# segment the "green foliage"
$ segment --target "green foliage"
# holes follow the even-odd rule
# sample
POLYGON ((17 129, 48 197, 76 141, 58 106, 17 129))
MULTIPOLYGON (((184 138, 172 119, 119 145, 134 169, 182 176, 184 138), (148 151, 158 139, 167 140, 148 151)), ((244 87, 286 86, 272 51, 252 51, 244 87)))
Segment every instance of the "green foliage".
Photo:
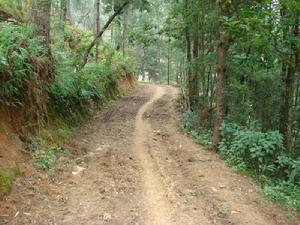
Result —
POLYGON ((183 129, 189 131, 196 127, 199 121, 198 117, 193 111, 189 110, 188 110, 182 114, 181 123, 182 130, 183 129))
POLYGON ((10 106, 18 106, 23 104, 26 98, 26 92, 30 85, 35 79, 36 74, 34 73, 33 64, 39 64, 40 57, 45 53, 40 39, 35 36, 32 29, 26 25, 19 25, 3 22, 5 23, 0 23, 0 30, 1 34, 0 39, 0 103, 10 106))
POLYGON ((184 132, 190 137, 197 143, 201 145, 205 146, 209 148, 212 146, 212 135, 210 130, 204 129, 199 126, 199 119, 198 117, 193 111, 189 110, 182 114, 181 123, 181 128, 183 132, 184 132))
POLYGON ((209 130, 200 128, 200 129, 195 130, 191 130, 188 134, 195 142, 203 146, 210 148, 212 147, 212 132, 209 130))
POLYGON ((42 150, 36 150, 34 153, 34 157, 35 165, 38 169, 47 170, 51 169, 56 161, 57 160, 56 156, 52 150, 50 149, 44 149, 42 150))
POLYGON ((74 123, 79 122, 89 114, 94 105, 101 106, 118 96, 118 86, 117 81, 122 76, 130 76, 134 70, 134 63, 130 63, 122 58, 119 53, 118 53, 108 45, 104 45, 102 55, 103 59, 101 64, 91 63, 87 64, 79 73, 74 68, 74 64, 76 64, 76 58, 73 57, 65 51, 61 51, 61 49, 57 49, 54 53, 56 60, 55 70, 56 74, 54 80, 49 89, 49 105, 50 111, 54 117, 63 118, 65 121, 74 123))
POLYGON ((287 207, 292 210, 296 210, 300 215, 300 186, 289 182, 284 181, 276 184, 273 183, 265 185, 262 188, 265 195, 270 201, 278 202, 282 204, 287 206, 287 207))
POLYGON ((262 188, 267 198, 273 201, 276 201, 286 205, 290 208, 297 210, 300 214, 300 161, 294 159, 285 153, 282 141, 282 136, 276 131, 265 132, 257 131, 257 128, 254 126, 250 128, 241 127, 233 123, 227 123, 222 124, 222 132, 223 138, 220 147, 220 153, 227 158, 230 165, 237 169, 253 176, 263 182, 262 188))
POLYGON ((64 148, 58 147, 48 147, 44 148, 41 146, 39 146, 34 152, 33 156, 34 158, 34 164, 37 168, 42 170, 53 171, 54 169, 55 164, 58 160, 59 158, 62 154, 66 154, 67 152, 64 148))
POLYGON ((232 165, 238 166, 240 168, 246 168, 255 170, 258 173, 265 173, 272 168, 272 163, 277 159, 279 155, 283 153, 283 149, 282 136, 277 132, 268 132, 264 133, 259 131, 246 129, 241 128, 234 124, 224 123, 222 127, 222 134, 224 138, 220 145, 220 153, 226 156, 232 165))
POLYGON ((28 4, 30 0, 21 0, 23 1, 17 0, 9 0, 11 1, 4 0, 0 0, 0 22, 1 20, 2 19, 6 19, 8 18, 1 18, 1 12, 6 14, 9 18, 10 19, 23 20, 26 18, 27 10, 22 10, 23 7, 28 7, 28 4))

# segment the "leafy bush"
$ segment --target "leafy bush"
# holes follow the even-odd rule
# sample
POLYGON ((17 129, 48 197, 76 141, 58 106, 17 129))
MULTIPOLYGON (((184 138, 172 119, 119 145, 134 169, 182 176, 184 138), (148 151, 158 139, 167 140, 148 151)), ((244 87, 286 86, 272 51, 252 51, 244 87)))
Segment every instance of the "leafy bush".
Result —
POLYGON ((38 169, 47 170, 53 170, 53 168, 58 159, 61 154, 66 154, 67 152, 66 150, 60 147, 52 147, 42 148, 40 145, 39 148, 35 150, 33 155, 34 159, 34 163, 35 165, 38 169))
POLYGON ((277 131, 261 132, 254 129, 241 127, 233 123, 224 123, 222 126, 222 131, 223 139, 220 146, 220 153, 227 158, 230 164, 236 168, 254 176, 256 178, 263 182, 262 188, 265 194, 268 199, 282 203, 286 205, 290 208, 297 210, 300 214, 300 161, 293 158, 285 153, 281 134, 277 131))
POLYGON ((44 53, 43 45, 40 39, 35 36, 32 28, 26 25, 15 24, 5 22, 0 24, 0 33, 1 31, 0 40, 0 103, 12 106, 22 105, 26 97, 28 87, 35 78, 35 75, 32 64, 39 64, 39 61, 44 53))
POLYGON ((181 121, 181 125, 182 129, 187 130, 185 131, 189 131, 193 129, 198 123, 198 118, 197 116, 193 111, 189 110, 185 112, 182 115, 181 121))
POLYGON ((300 161, 298 160, 296 160, 285 154, 281 154, 277 159, 275 163, 276 163, 278 170, 278 174, 282 174, 282 177, 286 179, 289 183, 300 185, 300 161))
POLYGON ((102 52, 102 59, 101 64, 91 63, 87 64, 84 69, 79 72, 75 70, 77 61, 72 55, 66 51, 61 51, 61 47, 53 50, 56 61, 55 70, 55 77, 53 82, 50 87, 49 95, 50 99, 49 104, 50 111, 54 117, 64 118, 69 122, 73 123, 79 121, 83 118, 88 115, 93 105, 101 106, 110 100, 116 98, 118 94, 118 78, 123 75, 125 76, 133 73, 132 68, 126 61, 122 60, 117 52, 108 48, 109 50, 102 52))
POLYGON ((263 186, 263 191, 265 195, 269 200, 278 202, 285 205, 289 208, 295 210, 300 214, 300 186, 291 183, 289 182, 284 181, 280 182, 276 183, 278 184, 271 183, 263 186))
POLYGON ((200 129, 196 129, 198 130, 193 130, 189 132, 188 133, 189 136, 197 143, 206 147, 211 148, 212 146, 212 134, 210 130, 200 129))
POLYGON ((204 129, 198 126, 199 122, 199 119, 197 115, 193 111, 189 110, 182 114, 181 123, 181 129, 191 137, 195 142, 199 144, 210 148, 212 145, 212 141, 211 139, 212 135, 210 130, 204 129))
POLYGON ((283 142, 282 137, 278 131, 272 131, 264 133, 259 131, 243 129, 234 124, 224 123, 221 129, 222 129, 223 141, 221 142, 220 149, 221 154, 226 156, 230 162, 232 164, 242 168, 254 169, 258 173, 263 173, 272 172, 273 168, 273 164, 277 159, 283 152, 283 142))

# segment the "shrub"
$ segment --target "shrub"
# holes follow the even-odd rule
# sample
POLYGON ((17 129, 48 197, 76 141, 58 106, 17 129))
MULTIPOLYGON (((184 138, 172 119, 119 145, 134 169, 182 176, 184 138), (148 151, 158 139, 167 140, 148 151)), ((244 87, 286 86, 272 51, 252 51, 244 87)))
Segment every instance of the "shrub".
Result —
POLYGON ((199 122, 199 119, 197 115, 193 111, 189 110, 182 114, 181 123, 181 129, 191 137, 195 142, 199 144, 210 148, 212 145, 212 135, 210 130, 204 129, 198 126, 199 122))
POLYGON ((87 116, 91 110, 93 105, 101 106, 110 100, 116 98, 118 95, 118 80, 120 76, 134 73, 133 72, 133 67, 128 65, 127 61, 122 60, 117 52, 107 47, 109 49, 101 53, 102 59, 101 64, 91 63, 87 64, 84 69, 79 72, 75 70, 77 61, 78 60, 65 50, 63 52, 61 48, 53 49, 53 53, 56 61, 55 70, 55 77, 49 89, 49 106, 51 114, 55 117, 64 118, 68 118, 66 120, 73 123, 81 120, 87 116))
POLYGON ((198 123, 198 118, 197 116, 193 111, 189 110, 185 112, 182 115, 181 122, 181 126, 183 130, 187 131, 191 131, 198 123))
POLYGON ((84 70, 79 73, 75 73, 72 69, 67 70, 58 68, 54 82, 51 84, 49 93, 50 99, 49 106, 51 110, 50 111, 61 117, 68 116, 72 120, 76 119, 79 115, 84 116, 88 114, 92 104, 95 103, 101 105, 105 103, 109 99, 113 97, 114 93, 108 90, 117 90, 116 75, 108 68, 100 64, 88 64, 84 70))
POLYGON ((299 185, 296 185, 289 182, 283 181, 282 181, 275 184, 273 183, 268 184, 263 186, 263 191, 265 195, 269 200, 278 202, 285 205, 289 208, 296 210, 300 215, 300 189, 299 185))
POLYGON ((36 76, 33 70, 33 64, 39 64, 39 60, 42 60, 42 56, 44 52, 43 46, 41 41, 38 37, 34 36, 33 29, 29 26, 4 22, 0 24, 0 33, 1 31, 0 40, 0 103, 10 106, 18 106, 23 104, 27 94, 27 90, 31 82, 35 80, 36 76))
POLYGON ((54 169, 54 166, 60 157, 60 156, 68 153, 64 148, 58 147, 46 147, 44 148, 40 145, 39 144, 37 150, 36 148, 33 155, 34 161, 34 165, 39 169, 44 170, 48 170, 50 171, 54 169))
POLYGON ((241 168, 250 169, 254 170, 258 173, 273 173, 274 169, 274 163, 283 152, 283 142, 281 134, 277 131, 263 132, 241 128, 234 124, 224 123, 222 127, 222 131, 223 139, 220 146, 220 150, 221 154, 226 156, 231 164, 235 165, 241 168))
POLYGON ((202 129, 201 128, 199 129, 190 131, 188 134, 195 142, 203 146, 210 148, 212 147, 212 134, 210 130, 202 129))

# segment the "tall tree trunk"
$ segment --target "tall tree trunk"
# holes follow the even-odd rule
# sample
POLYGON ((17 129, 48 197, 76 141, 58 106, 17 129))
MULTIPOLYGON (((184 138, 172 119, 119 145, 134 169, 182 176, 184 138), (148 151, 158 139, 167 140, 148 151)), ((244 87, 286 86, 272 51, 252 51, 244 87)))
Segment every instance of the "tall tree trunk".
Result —
MULTIPOLYGON (((193 97, 193 93, 191 92, 193 84, 193 77, 191 67, 192 58, 191 49, 191 44, 190 31, 189 24, 186 20, 185 27, 185 32, 186 46, 186 50, 187 66, 187 74, 186 74, 188 86, 188 107, 191 108, 191 104, 193 97)), ((184 6, 186 11, 188 12, 189 6, 189 4, 188 0, 184 0, 184 6)), ((187 17, 187 15, 184 16, 187 17)))
MULTIPOLYGON (((110 36, 111 40, 111 43, 114 43, 114 28, 115 27, 111 26, 111 38, 110 36)), ((115 5, 114 0, 112 0, 111 11, 112 15, 113 14, 115 9, 114 8, 114 3, 115 5)))
POLYGON ((192 49, 194 65, 193 66, 193 72, 192 76, 193 76, 190 88, 191 88, 190 93, 191 91, 191 107, 194 109, 198 108, 197 107, 197 98, 199 94, 199 71, 197 60, 198 60, 199 52, 199 42, 198 33, 197 31, 193 39, 193 51, 192 49))
POLYGON ((27 93, 28 102, 27 105, 28 111, 25 116, 32 120, 32 121, 36 121, 37 125, 38 132, 40 132, 40 129, 44 122, 48 117, 46 102, 48 98, 47 86, 49 85, 49 81, 51 78, 53 70, 52 62, 52 58, 50 44, 50 20, 51 4, 51 0, 36 0, 32 1, 31 10, 30 21, 34 26, 36 35, 43 38, 43 44, 45 49, 47 53, 45 56, 44 63, 41 65, 33 65, 34 72, 38 75, 35 80, 31 85, 27 93))
MULTIPOLYGON (((227 52, 229 45, 229 41, 226 32, 224 24, 222 22, 219 26, 219 32, 220 34, 218 46, 218 64, 217 73, 216 96, 216 115, 214 127, 213 138, 213 149, 217 152, 221 139, 221 133, 220 129, 225 117, 225 83, 227 68, 226 62, 227 60, 227 52)), ((224 16, 229 16, 228 7, 227 9, 229 3, 225 3, 224 0, 217 1, 220 20, 224 16)))
POLYGON ((124 10, 123 21, 123 33, 122 48, 123 56, 127 55, 126 54, 128 42, 128 8, 127 6, 124 10))
POLYGON ((61 24, 61 28, 63 35, 63 41, 61 43, 61 47, 64 48, 65 38, 65 25, 67 21, 67 0, 61 0, 60 2, 61 6, 60 10, 61 10, 60 14, 61 24))
MULTIPOLYGON (((287 152, 288 151, 290 150, 290 114, 292 105, 293 91, 294 83, 297 70, 297 66, 299 62, 299 53, 298 48, 295 43, 292 43, 290 48, 291 50, 291 54, 289 58, 289 62, 288 62, 286 75, 284 78, 284 84, 285 88, 284 93, 284 97, 282 106, 281 111, 281 125, 280 130, 283 135, 284 139, 284 146, 287 152)), ((291 32, 293 33, 291 34, 295 37, 295 41, 299 36, 299 15, 297 19, 298 20, 296 20, 291 32)), ((284 64, 283 67, 285 66, 284 64)))
POLYGON ((167 82, 169 86, 170 84, 170 37, 168 40, 168 45, 167 49, 168 47, 167 52, 167 82))
POLYGON ((143 48, 143 53, 142 68, 142 81, 145 81, 145 68, 146 54, 146 50, 144 45, 143 48))
MULTIPOLYGON (((97 36, 97 35, 100 31, 100 0, 95 0, 95 36, 97 36)), ((98 63, 99 57, 99 39, 96 43, 96 47, 95 62, 98 63)))
POLYGON ((61 16, 61 21, 63 21, 65 23, 67 20, 67 0, 61 0, 61 14, 60 18, 61 16))
POLYGON ((65 0, 67 1, 66 14, 66 22, 70 23, 68 24, 73 24, 73 21, 71 9, 71 0, 65 0))
POLYGON ((50 50, 50 18, 51 4, 51 0, 37 0, 33 2, 32 13, 32 18, 31 22, 34 23, 35 27, 35 31, 37 35, 43 37, 43 41, 44 45, 47 50, 50 50))

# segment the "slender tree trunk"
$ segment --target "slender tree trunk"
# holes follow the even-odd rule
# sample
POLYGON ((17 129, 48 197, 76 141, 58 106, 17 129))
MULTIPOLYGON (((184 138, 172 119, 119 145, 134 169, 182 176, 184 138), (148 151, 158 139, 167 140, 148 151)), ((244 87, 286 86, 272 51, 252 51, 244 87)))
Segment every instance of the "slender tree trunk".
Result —
MULTIPOLYGON (((100 31, 100 0, 95 0, 95 36, 97 36, 97 35, 100 31)), ((96 45, 96 51, 95 58, 95 62, 98 63, 99 59, 99 40, 97 40, 96 45)))
POLYGON ((53 72, 52 59, 50 44, 50 20, 51 4, 51 0, 33 0, 30 9, 31 9, 30 14, 31 13, 29 22, 34 25, 36 35, 43 38, 43 45, 46 50, 46 54, 44 57, 44 63, 37 65, 33 64, 33 71, 37 74, 36 78, 29 88, 27 92, 27 100, 28 98, 27 108, 28 112, 25 113, 25 117, 31 120, 36 122, 36 126, 38 134, 41 128, 43 124, 44 126, 45 118, 47 122, 48 115, 46 101, 48 99, 48 95, 47 88, 53 72))
POLYGON ((43 41, 44 45, 47 50, 50 50, 50 18, 51 4, 51 0, 36 0, 32 8, 32 13, 33 13, 31 22, 34 23, 35 27, 35 31, 37 35, 43 37, 43 41))
POLYGON ((128 42, 128 8, 127 6, 124 10, 123 21, 123 33, 122 48, 123 56, 127 55, 126 54, 128 42))
POLYGON ((61 16, 61 21, 63 21, 65 23, 67 20, 67 0, 61 0, 61 14, 60 18, 61 16))
POLYGON ((71 0, 65 0, 67 1, 66 14, 66 20, 69 24, 73 24, 73 21, 71 9, 71 0))
MULTIPOLYGON (((193 84, 193 76, 191 68, 192 57, 191 50, 191 45, 190 30, 188 22, 186 22, 185 27, 185 31, 186 47, 187 53, 186 51, 187 65, 187 74, 186 74, 188 86, 188 107, 191 108, 191 105, 193 97, 193 93, 191 92, 193 84)), ((186 11, 188 11, 189 7, 189 3, 188 0, 184 0, 184 6, 186 11)), ((184 16, 187 17, 187 15, 184 16)))
POLYGON ((143 54, 142 69, 142 81, 145 81, 145 68, 146 54, 145 45, 143 48, 143 54))
MULTIPOLYGON (((193 76, 190 88, 191 88, 191 98, 190 103, 191 101, 191 106, 193 109, 197 108, 197 98, 199 94, 199 71, 197 60, 198 60, 199 52, 199 39, 197 34, 196 33, 194 37, 193 40, 193 51, 192 49, 194 62, 193 69, 193 76)), ((195 32, 197 33, 199 32, 195 32)))
MULTIPOLYGON (((280 130, 283 135, 284 139, 284 144, 286 151, 290 151, 290 141, 291 137, 290 132, 290 114, 292 105, 293 91, 294 83, 296 75, 297 70, 297 66, 299 62, 299 52, 297 47, 294 43, 291 46, 291 51, 292 53, 289 59, 286 76, 284 78, 284 84, 285 86, 283 103, 281 111, 281 126, 280 130)), ((294 25, 292 29, 292 34, 295 38, 299 37, 299 18, 297 18, 297 20, 294 25)))
POLYGON ((63 35, 63 41, 61 43, 62 50, 64 48, 65 40, 65 26, 67 19, 67 0, 61 0, 61 6, 60 10, 61 10, 60 14, 61 24, 61 28, 63 35))
MULTIPOLYGON (((112 24, 111 29, 111 43, 114 43, 114 27, 112 24)), ((115 5, 114 0, 112 0, 111 11, 112 15, 114 12, 114 3, 115 5)))
POLYGON ((168 45, 167 49, 168 47, 167 52, 167 81, 169 86, 170 84, 170 37, 168 41, 168 45))
MULTIPOLYGON (((220 34, 218 46, 218 64, 217 73, 216 96, 216 115, 213 136, 213 148, 216 152, 218 150, 219 144, 221 140, 221 133, 220 129, 225 117, 225 83, 227 68, 226 62, 227 60, 227 51, 229 46, 229 42, 227 34, 223 23, 221 23, 219 27, 220 34)), ((224 4, 221 0, 217 2, 220 18, 224 16, 228 16, 229 15, 228 10, 229 9, 225 8, 224 4)))

